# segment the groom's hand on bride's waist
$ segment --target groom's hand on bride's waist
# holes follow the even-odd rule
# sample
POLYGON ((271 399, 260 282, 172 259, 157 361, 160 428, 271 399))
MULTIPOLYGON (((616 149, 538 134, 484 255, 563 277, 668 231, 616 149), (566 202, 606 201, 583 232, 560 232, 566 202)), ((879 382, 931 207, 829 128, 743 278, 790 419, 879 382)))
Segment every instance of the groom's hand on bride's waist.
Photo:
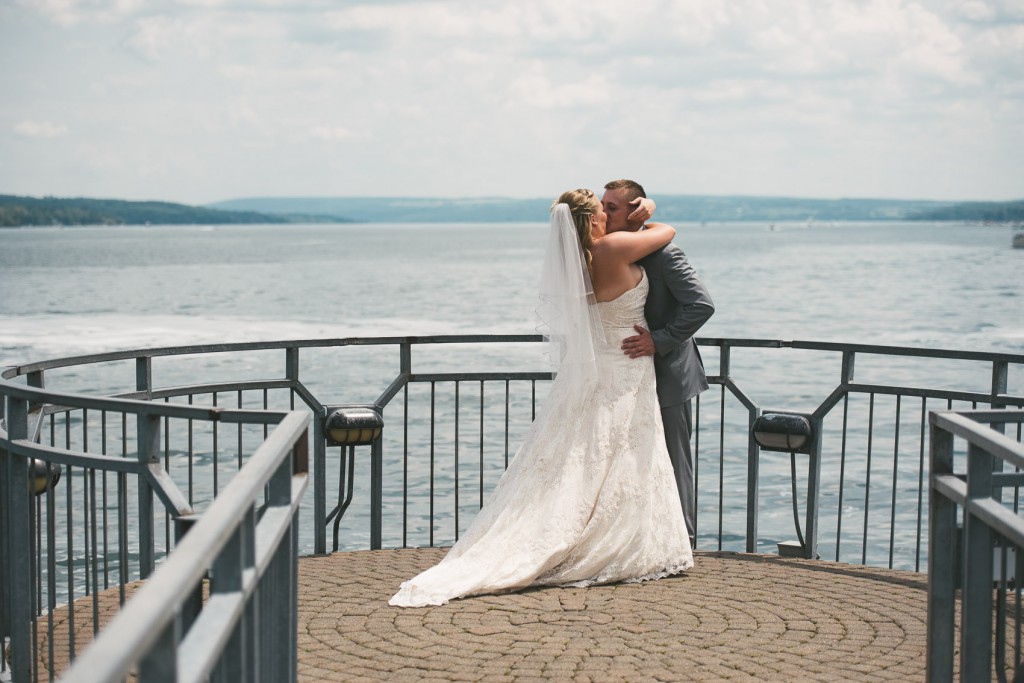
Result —
POLYGON ((639 325, 635 325, 634 328, 638 333, 637 335, 628 337, 623 340, 621 347, 624 353, 631 358, 638 358, 644 356, 653 356, 655 352, 655 345, 652 337, 650 331, 639 325))

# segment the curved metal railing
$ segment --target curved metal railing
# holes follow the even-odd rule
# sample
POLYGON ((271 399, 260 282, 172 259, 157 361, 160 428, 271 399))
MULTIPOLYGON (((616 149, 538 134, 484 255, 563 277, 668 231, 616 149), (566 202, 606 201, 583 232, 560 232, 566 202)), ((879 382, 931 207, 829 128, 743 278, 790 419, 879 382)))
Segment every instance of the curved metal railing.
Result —
MULTIPOLYGON (((539 335, 463 335, 278 341, 144 349, 35 362, 6 369, 0 380, 0 403, 6 415, 25 413, 22 440, 40 445, 31 457, 67 465, 60 482, 30 502, 33 536, 26 541, 33 557, 33 629, 45 618, 50 637, 56 628, 70 628, 74 656, 75 599, 125 584, 144 575, 174 548, 174 518, 185 510, 200 512, 211 505, 269 435, 267 422, 241 416, 298 410, 310 413, 312 500, 304 499, 300 515, 310 519, 298 541, 301 552, 325 552, 330 530, 337 548, 445 545, 458 537, 501 474, 545 394, 549 378, 538 349, 539 335), (383 432, 366 446, 330 446, 322 422, 334 408, 352 405, 371 408, 383 417, 383 432), (166 508, 141 525, 146 487, 166 480, 181 492, 160 497, 166 508), (69 451, 103 459, 112 475, 58 455, 69 451), (147 463, 132 482, 127 476, 127 461, 147 463), (337 482, 338 498, 331 511, 328 490, 337 482)), ((694 413, 699 547, 767 553, 795 535, 804 537, 795 554, 918 570, 926 560, 927 413, 936 409, 1024 407, 1024 391, 1009 384, 1024 364, 1024 355, 779 340, 697 339, 705 354, 711 389, 697 400, 694 413), (763 450, 752 435, 755 420, 765 412, 795 413, 806 418, 814 436, 798 456, 763 450)), ((3 513, 5 525, 25 511, 19 503, 3 513)), ((0 566, 6 587, 10 582, 10 569, 0 566)), ((7 615, 10 594, 0 594, 7 615)))
POLYGON ((1019 441, 1024 411, 992 411, 936 412, 930 415, 931 444, 930 519, 928 597, 927 681, 953 681, 955 663, 959 663, 961 681, 1019 680, 1024 673, 1022 662, 1022 588, 1020 578, 1024 573, 1024 520, 1017 512, 1017 497, 1024 479, 1024 445, 1019 441), (955 643, 956 613, 960 611, 959 648, 955 643), (957 446, 966 449, 966 458, 956 459, 957 446), (1004 493, 1013 493, 1014 500, 1009 504, 1004 493))

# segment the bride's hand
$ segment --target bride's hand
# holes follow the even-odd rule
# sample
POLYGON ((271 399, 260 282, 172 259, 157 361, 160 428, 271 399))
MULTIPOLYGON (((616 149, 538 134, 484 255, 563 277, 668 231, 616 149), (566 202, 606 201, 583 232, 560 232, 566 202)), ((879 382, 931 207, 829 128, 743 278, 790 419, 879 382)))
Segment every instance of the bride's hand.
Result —
POLYGON ((627 218, 627 222, 631 225, 641 225, 652 217, 656 207, 655 203, 651 198, 641 197, 630 202, 630 205, 636 207, 627 218))

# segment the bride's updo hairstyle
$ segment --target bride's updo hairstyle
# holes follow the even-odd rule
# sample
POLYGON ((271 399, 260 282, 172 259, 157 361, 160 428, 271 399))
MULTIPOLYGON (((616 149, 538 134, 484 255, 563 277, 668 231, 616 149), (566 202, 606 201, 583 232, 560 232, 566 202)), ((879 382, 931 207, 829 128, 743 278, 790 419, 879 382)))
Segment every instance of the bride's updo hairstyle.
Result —
POLYGON ((553 204, 552 209, 556 204, 565 203, 569 208, 586 261, 588 272, 592 275, 592 257, 591 252, 592 240, 590 219, 600 206, 600 202, 595 193, 588 189, 577 189, 564 192, 553 204))

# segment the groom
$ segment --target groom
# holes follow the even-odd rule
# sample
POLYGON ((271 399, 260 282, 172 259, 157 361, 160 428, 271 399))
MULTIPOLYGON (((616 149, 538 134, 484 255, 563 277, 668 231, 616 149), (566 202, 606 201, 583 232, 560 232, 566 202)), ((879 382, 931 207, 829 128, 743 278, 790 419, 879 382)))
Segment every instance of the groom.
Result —
MULTIPOLYGON (((690 438, 692 425, 691 399, 708 387, 700 354, 692 337, 714 313, 714 303, 681 249, 672 242, 663 248, 645 257, 638 262, 645 270, 650 284, 644 311, 650 330, 635 325, 637 335, 626 338, 621 345, 624 353, 632 358, 649 355, 654 357, 658 396, 662 414, 667 447, 672 463, 691 545, 695 546, 696 506, 690 438)), ((606 183, 602 202, 607 218, 607 233, 623 230, 637 231, 643 227, 643 221, 630 214, 636 209, 637 215, 650 214, 640 210, 648 204, 639 200, 646 197, 643 187, 634 181, 622 179, 606 183)))

